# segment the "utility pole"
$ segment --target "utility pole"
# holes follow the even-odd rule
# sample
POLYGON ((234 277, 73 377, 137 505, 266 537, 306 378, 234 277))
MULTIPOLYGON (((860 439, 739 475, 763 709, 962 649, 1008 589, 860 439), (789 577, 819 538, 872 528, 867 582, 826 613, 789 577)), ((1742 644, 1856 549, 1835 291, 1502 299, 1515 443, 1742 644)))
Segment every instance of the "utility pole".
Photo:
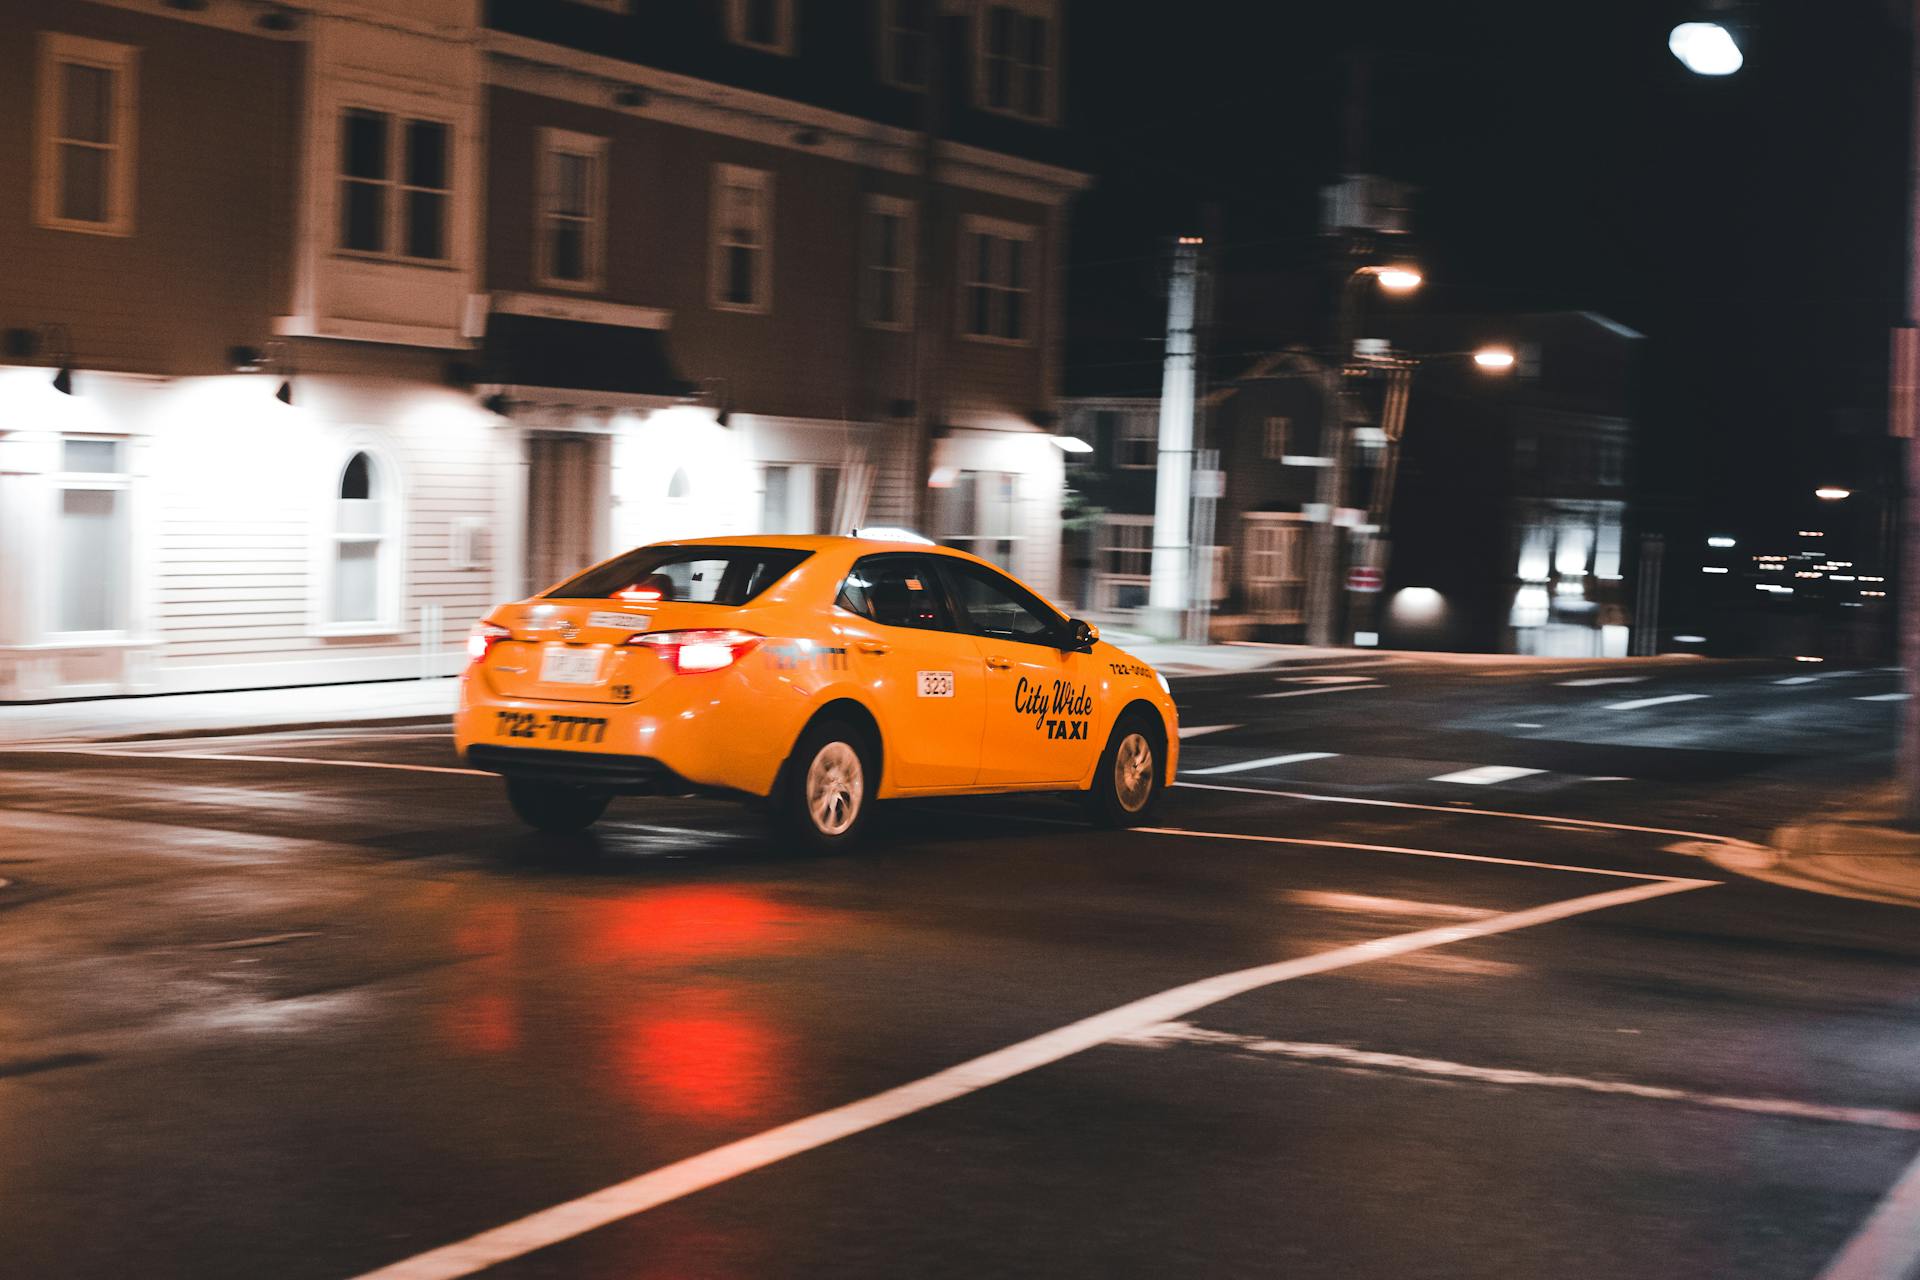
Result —
POLYGON ((1192 600, 1190 516, 1192 493, 1195 391, 1195 323, 1200 236, 1180 236, 1176 242, 1169 287, 1167 332, 1158 431, 1159 449, 1147 624, 1157 634, 1176 639, 1184 632, 1184 616, 1192 600))
MULTIPOLYGON (((1916 130, 1910 145, 1907 214, 1908 235, 1904 324, 1893 332, 1893 385, 1890 389, 1891 434, 1905 438, 1906 464, 1899 557, 1897 636, 1904 691, 1910 696, 1900 704, 1900 733, 1896 761, 1896 778, 1906 819, 1920 822, 1920 446, 1916 445, 1916 420, 1920 415, 1914 379, 1920 368, 1920 290, 1920 130, 1916 130)), ((1916 0, 1909 18, 1909 71, 1915 122, 1920 120, 1920 0, 1916 0)))
POLYGON ((931 529, 933 506, 929 490, 935 437, 940 430, 945 414, 943 373, 948 340, 948 283, 953 274, 949 250, 954 238, 947 234, 937 180, 942 119, 943 61, 940 6, 930 6, 925 59, 926 79, 922 95, 919 170, 916 176, 914 273, 917 278, 913 377, 914 387, 909 510, 911 527, 934 539, 948 531, 931 529))

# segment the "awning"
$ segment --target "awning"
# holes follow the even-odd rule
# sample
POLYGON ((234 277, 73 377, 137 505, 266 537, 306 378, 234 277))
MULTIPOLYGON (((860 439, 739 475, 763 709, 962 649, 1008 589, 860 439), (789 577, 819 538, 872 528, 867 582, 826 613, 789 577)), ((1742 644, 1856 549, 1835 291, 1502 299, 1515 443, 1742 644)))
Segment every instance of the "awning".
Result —
POLYGON ((671 398, 692 394, 697 388, 680 376, 671 359, 664 330, 495 312, 488 317, 480 381, 495 384, 671 398))

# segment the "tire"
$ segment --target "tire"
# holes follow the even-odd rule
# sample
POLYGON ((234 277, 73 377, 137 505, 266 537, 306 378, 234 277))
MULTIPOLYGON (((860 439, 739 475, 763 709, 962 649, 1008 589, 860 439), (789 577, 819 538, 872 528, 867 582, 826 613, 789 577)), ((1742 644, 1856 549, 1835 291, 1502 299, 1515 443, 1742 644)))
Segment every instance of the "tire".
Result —
POLYGON ((1137 711, 1124 715, 1110 735, 1085 798, 1088 815, 1095 825, 1112 828, 1137 825, 1149 819, 1162 796, 1165 771, 1165 734, 1155 718, 1137 711))
POLYGON ((773 799, 772 814, 777 829, 811 852, 827 852, 854 844, 865 827, 879 781, 874 752, 864 733, 841 720, 825 720, 809 726, 802 734, 786 766, 782 783, 773 799))
POLYGON ((506 784, 508 801, 516 815, 529 826, 550 834, 577 834, 583 832, 602 816, 611 799, 610 793, 583 787, 509 779, 506 784))

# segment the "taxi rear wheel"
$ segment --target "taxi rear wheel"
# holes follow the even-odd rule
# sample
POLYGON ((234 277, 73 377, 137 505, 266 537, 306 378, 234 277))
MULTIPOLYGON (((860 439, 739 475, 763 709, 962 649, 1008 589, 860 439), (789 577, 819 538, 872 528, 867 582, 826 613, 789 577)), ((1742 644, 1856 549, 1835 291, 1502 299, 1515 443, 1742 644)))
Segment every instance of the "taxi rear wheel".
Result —
POLYGON ((864 827, 877 782, 871 751, 864 734, 844 722, 826 721, 807 728, 788 763, 785 780, 772 809, 777 826, 811 850, 824 851, 852 843, 864 827))
POLYGON ((1160 799, 1164 774, 1164 733, 1151 717, 1137 711, 1122 718, 1109 737, 1085 800, 1090 818, 1099 826, 1112 827, 1134 826, 1148 819, 1160 799))
POLYGON ((516 815, 528 825, 540 831, 555 834, 574 834, 584 831, 602 816, 612 797, 606 792, 583 787, 509 779, 506 784, 509 803, 516 815))

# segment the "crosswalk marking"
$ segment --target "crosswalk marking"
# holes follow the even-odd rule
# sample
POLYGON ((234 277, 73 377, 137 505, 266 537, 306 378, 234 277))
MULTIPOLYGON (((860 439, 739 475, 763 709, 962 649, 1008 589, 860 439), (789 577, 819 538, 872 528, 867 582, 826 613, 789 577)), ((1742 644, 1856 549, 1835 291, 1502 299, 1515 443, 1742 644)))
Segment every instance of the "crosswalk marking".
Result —
POLYGON ((1284 676, 1279 678, 1280 682, 1317 685, 1353 684, 1370 682, 1373 677, 1358 675, 1315 675, 1313 676, 1284 676))
POLYGON ((1382 689, 1386 686, 1375 683, 1366 684, 1348 684, 1298 689, 1255 695, 1267 699, 1286 698, 1382 689))
POLYGON ((1708 698, 1709 694, 1685 693, 1625 701, 1606 705, 1605 709, 1621 711, 1634 710, 1660 705, 1708 698))
POLYGON ((1802 685, 1816 682, 1817 677, 1807 676, 1796 676, 1777 680, 1773 683, 1780 685, 1802 685))
POLYGON ((1646 676, 1623 676, 1621 677, 1601 677, 1569 680, 1557 682, 1561 687, 1588 687, 1609 685, 1639 683, 1650 678, 1646 676))
POLYGON ((1238 728, 1243 726, 1231 724, 1222 725, 1190 726, 1179 728, 1178 737, 1183 740, 1238 728))
POLYGON ((1475 785, 1490 785, 1544 772, 1539 769, 1509 766, 1481 766, 1433 777, 1430 781, 1475 785))
POLYGON ((1302 752, 1280 756, 1263 758, 1200 769, 1183 771, 1183 776, 1204 776, 1248 771, 1273 766, 1335 757, 1338 753, 1312 752, 1302 752))
POLYGON ((1910 695, 1904 692, 1894 692, 1876 695, 1857 696, 1855 700, 1880 702, 1885 701, 1900 701, 1908 699, 1910 695))

